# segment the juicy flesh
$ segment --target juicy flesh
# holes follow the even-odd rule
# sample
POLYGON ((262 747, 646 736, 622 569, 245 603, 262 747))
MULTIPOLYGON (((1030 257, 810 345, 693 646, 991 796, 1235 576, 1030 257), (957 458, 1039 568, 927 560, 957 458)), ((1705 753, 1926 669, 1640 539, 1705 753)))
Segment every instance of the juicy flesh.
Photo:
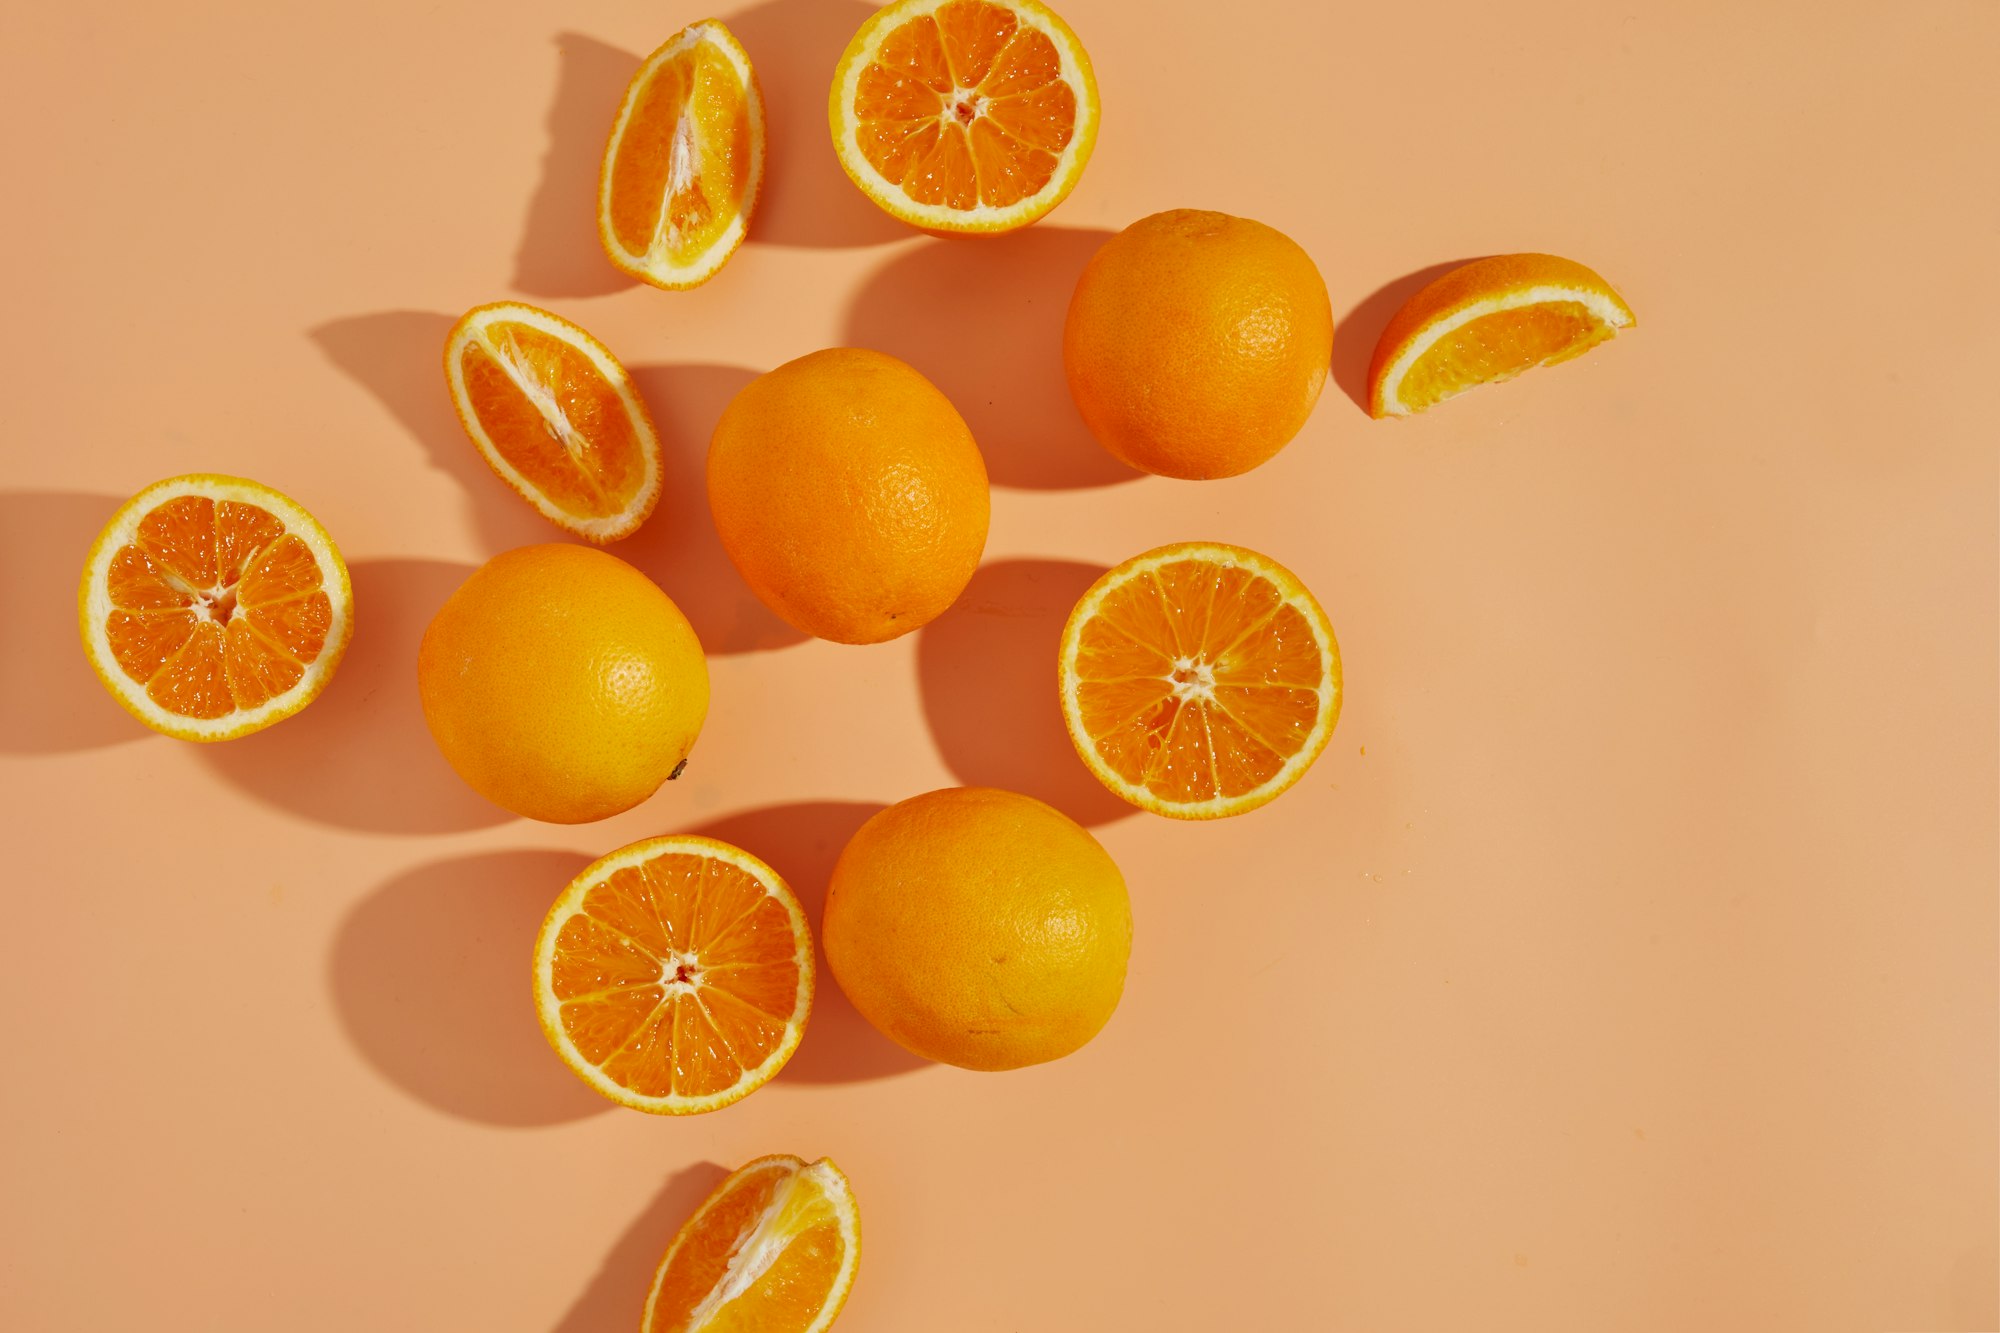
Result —
POLYGON ((214 719, 257 707, 295 687, 320 654, 332 626, 333 609, 318 562, 310 548, 269 511, 250 503, 185 496, 166 501, 142 518, 132 540, 112 554, 106 587, 112 606, 104 628, 116 664, 161 710, 187 718, 214 719))
POLYGON ((1077 97, 1062 75, 1058 50, 1047 34, 1025 25, 1007 8, 981 0, 952 0, 931 14, 913 18, 887 35, 861 75, 854 105, 859 149, 874 168, 916 202, 958 210, 1011 205, 1045 190, 1076 127, 1077 97))
POLYGON ((844 1266, 846 1245, 835 1209, 814 1177, 778 1163, 726 1185, 726 1192, 702 1218, 699 1231, 685 1239, 660 1277, 652 1316, 643 1333, 779 1333, 808 1328, 824 1306, 844 1266))
POLYGON ((543 497, 565 512, 585 519, 609 518, 626 512, 645 481, 645 461, 639 433, 618 392, 584 351, 564 339, 528 324, 496 320, 486 325, 480 338, 467 339, 459 355, 469 403, 493 446, 543 497))
POLYGON ((796 1012, 801 976, 791 915, 754 876, 727 862, 694 853, 670 852, 614 873, 584 893, 579 909, 558 930, 551 979, 564 1030, 582 1056, 616 1083, 643 1096, 700 1098, 727 1091, 780 1047, 796 1012))
POLYGON ((672 265, 689 262, 709 250, 741 212, 753 167, 749 90, 726 54, 710 42, 699 42, 656 66, 637 93, 610 171, 609 220, 615 241, 628 255, 672 265))
POLYGON ((1580 302, 1555 301, 1498 311, 1476 318, 1437 340, 1405 374, 1396 396, 1411 410, 1424 408, 1480 385, 1508 380, 1530 369, 1567 360, 1612 337, 1614 332, 1580 302))
POLYGON ((1313 625, 1270 581, 1253 571, 1207 560, 1175 561, 1137 575, 1111 590, 1079 632, 1075 661, 1081 722, 1103 761, 1125 780, 1171 802, 1193 803, 1241 796, 1265 786, 1309 742, 1320 715, 1324 659, 1313 625))

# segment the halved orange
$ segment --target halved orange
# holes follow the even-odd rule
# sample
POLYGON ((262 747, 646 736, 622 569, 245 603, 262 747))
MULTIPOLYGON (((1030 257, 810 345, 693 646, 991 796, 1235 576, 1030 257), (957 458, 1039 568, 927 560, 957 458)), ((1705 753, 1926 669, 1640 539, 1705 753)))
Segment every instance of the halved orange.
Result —
POLYGON ((918 227, 950 232, 1002 232, 1028 225, 1049 212, 1075 187, 1094 147, 1099 121, 1098 91, 1089 59, 1073 30, 1040 0, 896 0, 866 20, 838 63, 828 111, 836 150, 847 174, 883 210, 918 227))
POLYGON ((809 1164, 796 1156, 776 1155, 754 1160, 725 1179, 678 1232, 658 1266, 644 1312, 641 1333, 821 1333, 833 1324, 853 1284, 860 1254, 859 1215, 847 1178, 829 1158, 809 1164))
POLYGON ((1178 818, 1203 819, 1239 814, 1263 805, 1295 783, 1326 747, 1341 704, 1341 667, 1332 625, 1311 593, 1277 562, 1244 548, 1216 543, 1180 543, 1145 552, 1110 570, 1083 595, 1066 624, 1060 646, 1060 697, 1071 738, 1086 765, 1110 790, 1143 809, 1178 818))
POLYGON ((715 1110, 748 1095, 778 1073, 797 1047, 810 1009, 814 990, 813 948, 807 920, 789 887, 766 863, 729 844, 691 834, 642 840, 604 857, 581 872, 557 900, 541 928, 534 950, 534 990, 542 1028, 560 1058, 591 1087, 620 1104, 655 1113, 689 1114, 715 1110))
POLYGON ((1574 358, 1637 321, 1622 297, 1598 273, 1575 261, 1540 253, 1488 257, 1456 268, 1415 293, 1392 319, 1378 341, 1369 375, 1369 409, 1372 417, 1408 416, 1483 384, 1502 382, 1528 370, 1574 358))
POLYGON ((629 84, 612 129, 600 172, 598 219, 600 239, 614 267, 661 289, 689 289, 710 279, 740 246, 760 194, 765 158, 764 110, 761 91, 746 51, 723 24, 711 18, 688 26, 651 54, 629 84))
POLYGON ((269 487, 241 478, 193 473, 159 482, 140 492, 116 513, 88 553, 79 594, 80 627, 86 654, 99 677, 117 700, 150 728, 183 739, 214 742, 258 731, 304 708, 325 688, 344 652, 352 631, 352 594, 348 572, 329 535, 301 506, 269 487))
POLYGON ((582 328, 547 311, 517 302, 482 304, 465 314, 450 331, 445 350, 446 379, 462 426, 494 472, 560 528, 599 544, 628 536, 644 522, 658 501, 661 484, 660 451, 655 427, 635 384, 611 352, 582 328))

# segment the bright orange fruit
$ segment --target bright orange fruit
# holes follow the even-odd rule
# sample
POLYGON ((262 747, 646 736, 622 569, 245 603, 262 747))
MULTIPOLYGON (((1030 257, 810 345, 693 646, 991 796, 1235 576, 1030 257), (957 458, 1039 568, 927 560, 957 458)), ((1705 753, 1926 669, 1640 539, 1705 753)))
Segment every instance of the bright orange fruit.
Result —
POLYGON ((534 991, 543 1031, 563 1062, 590 1086, 620 1104, 664 1115, 713 1111, 747 1095, 776 1076, 798 1045, 812 1003, 814 984, 813 948, 807 920, 789 887, 768 865, 740 849, 710 838, 678 834, 636 842, 595 862, 576 877, 554 904, 539 933, 534 950, 534 991))
POLYGON ((1574 358, 1636 323, 1636 317, 1621 296, 1596 272, 1574 261, 1545 254, 1516 254, 1483 258, 1450 271, 1413 295, 1384 329, 1373 357, 1369 379, 1369 411, 1375 418, 1412 415, 1473 388, 1510 379, 1528 370, 1574 358))
POLYGON ((462 426, 494 472, 560 528, 600 544, 628 536, 649 517, 661 491, 661 464, 657 434, 645 404, 627 372, 606 347, 577 325, 531 305, 503 302, 474 307, 452 327, 445 348, 445 377, 462 426))
POLYGON ((677 1233, 657 1268, 644 1312, 641 1333, 822 1333, 836 1320, 856 1276, 860 1252, 859 1213, 846 1176, 827 1158, 809 1164, 794 1156, 775 1155, 754 1160, 725 1179, 677 1233))
POLYGON ((1054 208, 1075 187, 1094 147, 1099 121, 1098 92, 1090 61, 1074 31, 1040 0, 895 0, 865 21, 836 67, 828 114, 837 153, 847 174, 879 206, 899 219, 927 229, 955 232, 1002 232, 1028 225, 1054 208))
POLYGON ((1059 669, 1061 701, 1071 738, 1087 766, 1110 790, 1143 809, 1178 818, 1203 819, 1239 814, 1269 802, 1298 780, 1329 741, 1341 704, 1341 663, 1332 627, 1313 595, 1282 565, 1245 548, 1213 543, 1182 543, 1143 553, 1107 572, 1080 600, 1063 631, 1059 669))
POLYGON ((241 478, 196 473, 160 481, 128 501, 100 534, 87 557, 78 598, 83 646, 100 679, 121 704, 149 727, 181 739, 216 742, 258 731, 302 709, 324 689, 346 648, 353 627, 349 574, 329 535, 301 506, 269 487, 241 478))

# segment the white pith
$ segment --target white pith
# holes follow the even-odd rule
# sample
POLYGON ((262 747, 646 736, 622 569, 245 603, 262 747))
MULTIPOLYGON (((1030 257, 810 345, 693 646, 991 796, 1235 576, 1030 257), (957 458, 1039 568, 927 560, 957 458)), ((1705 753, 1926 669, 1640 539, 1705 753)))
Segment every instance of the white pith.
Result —
POLYGON ((1633 321, 1628 310, 1603 292, 1556 285, 1540 285, 1513 291, 1467 304, 1433 321, 1408 343, 1384 371, 1381 384, 1382 409, 1387 415, 1408 416, 1414 412, 1400 400, 1400 386, 1410 369, 1437 343, 1468 323, 1498 312, 1547 303, 1572 303, 1584 305, 1599 323, 1614 329, 1629 327, 1633 321))
MULTIPOLYGON (((535 943, 534 970, 536 1003, 544 1031, 571 1069, 602 1094, 624 1105, 658 1113, 689 1114, 715 1109, 737 1100, 775 1076, 797 1048, 812 1001, 814 982, 811 934, 801 907, 782 878, 764 862, 726 843, 693 835, 674 835, 643 840, 608 855, 583 870, 559 898, 545 920, 535 943), (794 958, 802 982, 780 1046, 755 1067, 745 1069, 730 1087, 701 1097, 672 1094, 657 1097, 640 1094, 608 1077, 578 1050, 562 1023, 561 1006, 551 983, 557 940, 565 923, 580 912, 585 894, 618 871, 675 852, 714 858, 750 874, 787 912, 797 947, 794 958)), ((701 965, 698 955, 677 953, 663 960, 660 1005, 670 1004, 678 994, 701 991, 699 975, 687 983, 670 980, 683 961, 698 973, 701 965)), ((634 1035, 643 1032, 651 1014, 634 1029, 634 1035)), ((650 955, 655 951, 632 942, 650 955)))
POLYGON ((535 307, 516 303, 496 303, 470 311, 454 330, 446 355, 448 385, 466 430, 492 469, 541 513, 562 528, 599 543, 627 536, 637 525, 633 516, 649 513, 663 484, 658 441, 649 415, 626 371, 593 337, 579 327, 535 307), (582 352, 616 392, 640 445, 643 463, 642 483, 625 508, 616 514, 594 519, 576 515, 555 504, 505 458, 474 411, 464 379, 463 354, 468 343, 477 342, 537 409, 550 433, 575 457, 582 438, 546 389, 489 339, 488 330, 496 323, 519 323, 553 336, 582 352))
MULTIPOLYGON (((1080 43, 1061 21, 1040 6, 996 0, 1023 24, 1045 34, 1058 51, 1061 77, 1076 94, 1076 121, 1045 188, 1005 207, 980 203, 969 209, 921 203, 909 197, 898 182, 891 181, 870 163, 858 144, 859 123, 848 110, 854 106, 860 79, 888 36, 909 19, 934 12, 953 0, 907 0, 881 9, 864 24, 856 39, 862 45, 841 67, 834 97, 839 110, 836 146, 844 167, 861 181, 864 190, 906 221, 942 229, 1001 230, 1032 220, 1054 206, 1049 196, 1063 194, 1074 182, 1080 159, 1094 144, 1099 110, 1087 97, 1088 72, 1080 43)), ((955 88, 950 97, 940 96, 941 110, 978 90, 955 88)))
MULTIPOLYGON (((1084 762, 1103 783, 1135 805, 1188 818, 1209 818, 1254 808, 1290 787, 1321 753, 1337 721, 1340 689, 1336 674, 1338 651, 1332 625, 1312 598, 1290 591, 1301 584, 1287 571, 1266 558, 1240 548, 1213 544, 1184 544, 1144 553, 1108 572, 1084 595, 1065 626, 1060 655, 1060 692, 1067 726, 1084 762), (1081 724, 1080 678, 1074 667, 1075 648, 1083 625, 1095 616, 1111 592, 1166 565, 1189 561, 1206 561, 1247 570, 1267 580, 1281 595, 1281 603, 1298 611, 1313 628, 1321 660, 1315 730, 1272 778, 1251 792, 1224 797, 1218 779, 1216 796, 1204 801, 1170 801, 1125 778, 1105 761, 1081 724)), ((1172 673, 1162 677, 1176 698, 1214 702, 1213 664, 1203 658, 1183 656, 1172 660, 1173 672, 1190 672, 1194 679, 1180 682, 1172 673)))
POLYGON ((296 712, 318 692, 344 652, 351 630, 351 587, 343 563, 330 537, 306 511, 277 492, 232 477, 175 477, 150 486, 126 503, 99 537, 87 560, 81 602, 81 626, 88 654, 127 710, 189 740, 218 740, 245 733, 296 712), (292 687, 252 709, 233 711, 215 719, 190 718, 164 710, 146 694, 146 682, 135 682, 117 662, 108 640, 108 619, 115 608, 108 593, 108 571, 119 549, 135 542, 138 526, 149 513, 167 501, 189 496, 253 505, 270 513, 309 548, 321 570, 322 588, 332 605, 332 618, 319 654, 292 687))
MULTIPOLYGON (((648 58, 629 86, 614 123, 599 184, 599 232, 616 265, 633 275, 671 287, 691 287, 713 275, 738 247, 746 235, 751 209, 760 192, 765 153, 765 128, 762 95, 746 52, 722 24, 707 21, 689 26, 648 58), (750 132, 751 160, 742 195, 744 205, 709 247, 690 259, 678 262, 670 257, 669 209, 662 207, 649 251, 638 255, 621 244, 611 223, 611 171, 636 104, 659 66, 704 43, 723 55, 741 82, 750 132)), ((694 120, 684 111, 671 142, 666 192, 669 199, 695 175, 694 120)))

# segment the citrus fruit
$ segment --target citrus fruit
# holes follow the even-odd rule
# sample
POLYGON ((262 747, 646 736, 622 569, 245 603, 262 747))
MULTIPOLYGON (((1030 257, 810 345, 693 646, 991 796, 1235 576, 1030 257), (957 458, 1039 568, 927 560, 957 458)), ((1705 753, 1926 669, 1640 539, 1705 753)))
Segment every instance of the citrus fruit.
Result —
POLYGON ((193 473, 157 482, 123 505, 96 539, 86 560, 78 599, 83 646, 95 672, 119 703, 153 730, 190 741, 222 741, 260 730, 306 707, 326 686, 346 649, 353 625, 349 573, 326 531, 297 503, 257 481, 193 473))
POLYGON ((1576 262, 1552 255, 1517 254, 1480 259, 1444 274, 1411 297, 1385 327, 1373 356, 1369 377, 1369 409, 1372 417, 1409 416, 1478 386, 1510 379, 1530 369, 1571 359, 1637 323, 1624 299, 1594 271, 1576 262))
POLYGON ((829 117, 837 154, 846 172, 869 198, 891 215, 919 227, 948 232, 1005 232, 1031 224, 1059 204, 1077 183, 1094 147, 1099 121, 1098 91, 1089 59, 1072 29, 1040 0, 896 0, 866 19, 838 63, 830 98, 829 117))
POLYGON ((843 348, 820 351, 780 366, 746 385, 725 410, 713 435, 707 462, 707 491, 722 546, 762 602, 796 628, 824 639, 854 644, 884 641, 914 630, 942 613, 962 591, 978 565, 988 530, 990 500, 983 458, 962 418, 944 395, 909 365, 876 351, 843 348))
POLYGON ((1286 235, 1261 223, 1216 212, 1175 210, 1142 218, 1106 242, 1089 261, 1072 295, 1063 334, 1063 356, 1071 393, 1085 424, 1108 451, 1135 469, 1176 478, 1205 479, 1238 475, 1266 462, 1297 434, 1309 416, 1329 375, 1334 323, 1325 284, 1309 255, 1286 235))
POLYGON ((646 1304, 641 1333, 820 1333, 834 1324, 855 1278, 860 1252, 859 1213, 847 1179, 829 1158, 808 1164, 798 1157, 776 1154, 749 1163, 725 1179, 677 1233, 661 1261, 646 1304))
POLYGON ((663 289, 689 289, 710 279, 741 245, 760 192, 766 155, 763 98, 747 53, 725 25, 711 18, 684 28, 643 62, 627 88, 608 141, 600 174, 598 216, 599 237, 612 264, 626 274, 663 289))
POLYGON ((988 788, 950 788, 908 799, 871 816, 845 847, 831 876, 822 931, 829 965, 849 1001, 880 1031, 919 1056, 972 1069, 1002 1070, 1053 1060, 1081 1048, 1108 1022, 1122 994, 1133 931, 1125 880, 1109 855, 1089 833, 1057 810, 1025 795, 988 788))
POLYGON ((1059 664, 1060 698, 1071 738, 1086 765, 1111 791, 1145 810, 1178 818, 1203 819, 1240 814, 1269 802, 1298 780, 1327 745, 1341 704, 1341 668, 1334 631, 1316 599, 1294 576, 1269 558, 1233 545, 1183 542, 1146 552, 1108 571, 1081 598, 1062 632, 1059 664))
POLYGON ((789 887, 768 865, 740 849, 714 839, 684 835, 646 839, 609 854, 580 872, 553 905, 538 934, 534 954, 534 992, 543 1032, 565 1064, 596 1091, 624 1105, 665 1115, 713 1111, 749 1094, 778 1073, 797 1047, 813 998, 813 949, 807 921, 789 887))
POLYGON ((466 313, 451 329, 444 354, 447 382, 463 428, 495 473, 558 527, 594 542, 609 542, 632 534, 651 513, 661 490, 660 448, 650 415, 625 369, 605 347, 580 327, 538 307, 505 302, 480 306, 466 313))
POLYGON ((708 672, 697 636, 673 602, 646 576, 616 557, 587 547, 546 543, 496 555, 462 584, 432 619, 421 643, 417 673, 425 718, 439 749, 460 777, 487 799, 515 813, 550 822, 575 823, 605 818, 638 804, 680 771, 705 719, 709 700, 708 672))

